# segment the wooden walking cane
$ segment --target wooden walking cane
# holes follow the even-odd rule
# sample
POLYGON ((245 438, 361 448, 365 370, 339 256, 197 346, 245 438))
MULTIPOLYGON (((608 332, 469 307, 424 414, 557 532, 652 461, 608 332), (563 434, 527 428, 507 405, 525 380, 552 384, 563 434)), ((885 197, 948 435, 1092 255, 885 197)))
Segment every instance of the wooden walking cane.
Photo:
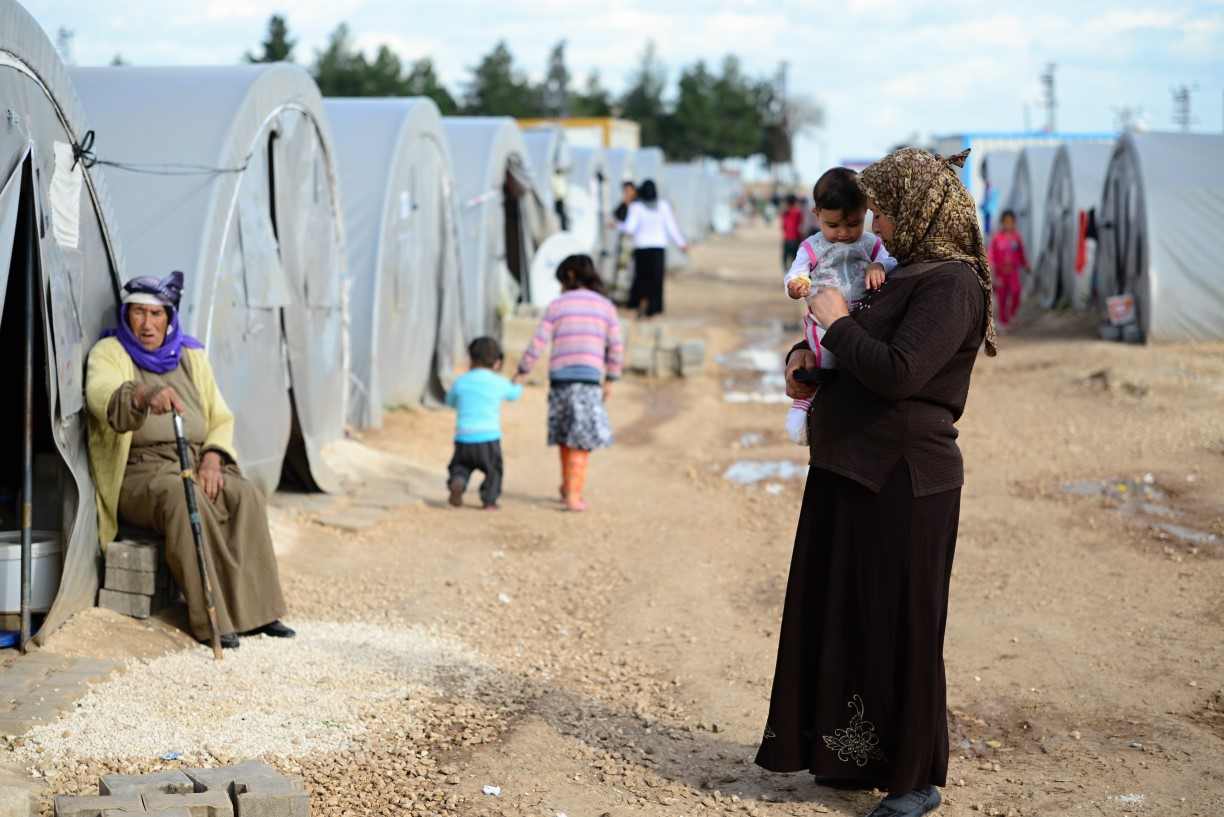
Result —
POLYGON ((181 470, 197 556, 198 564, 209 621, 211 640, 215 660, 222 660, 222 652, 214 602, 208 571, 199 513, 194 488, 194 479, 187 442, 184 435, 181 415, 174 410, 173 419, 181 470))

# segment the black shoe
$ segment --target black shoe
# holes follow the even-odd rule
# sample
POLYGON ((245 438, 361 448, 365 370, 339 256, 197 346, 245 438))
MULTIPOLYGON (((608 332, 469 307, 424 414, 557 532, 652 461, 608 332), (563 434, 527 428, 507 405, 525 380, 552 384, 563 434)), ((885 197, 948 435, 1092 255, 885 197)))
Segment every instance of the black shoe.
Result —
POLYGON ((260 635, 265 635, 278 638, 290 638, 295 636, 297 632, 283 624, 279 619, 272 622, 241 634, 245 636, 260 635))
POLYGON ((463 503, 463 495, 466 485, 462 480, 456 479, 452 479, 448 484, 449 493, 448 502, 453 506, 460 507, 463 503))
POLYGON ((868 813, 867 817, 920 817, 938 808, 941 803, 941 796, 938 789, 934 786, 928 786, 923 789, 915 790, 902 795, 886 797, 875 809, 868 813))
MULTIPOLYGON (((240 646, 240 642, 237 633, 231 633, 227 634, 219 635, 219 642, 222 649, 235 649, 240 646)), ((211 644, 211 640, 203 643, 211 644)))

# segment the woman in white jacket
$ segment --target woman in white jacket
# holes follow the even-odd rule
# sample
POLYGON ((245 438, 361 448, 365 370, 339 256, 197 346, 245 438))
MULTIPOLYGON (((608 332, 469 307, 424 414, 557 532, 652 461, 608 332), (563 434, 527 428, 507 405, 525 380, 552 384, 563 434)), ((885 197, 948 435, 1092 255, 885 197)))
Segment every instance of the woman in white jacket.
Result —
POLYGON ((624 221, 616 225, 619 231, 632 237, 634 249, 634 274, 627 305, 632 308, 637 308, 642 316, 649 317, 662 312, 665 262, 665 250, 669 240, 683 251, 687 252, 688 246, 678 225, 669 202, 658 197, 656 186, 652 180, 646 180, 638 189, 636 199, 630 204, 624 221))

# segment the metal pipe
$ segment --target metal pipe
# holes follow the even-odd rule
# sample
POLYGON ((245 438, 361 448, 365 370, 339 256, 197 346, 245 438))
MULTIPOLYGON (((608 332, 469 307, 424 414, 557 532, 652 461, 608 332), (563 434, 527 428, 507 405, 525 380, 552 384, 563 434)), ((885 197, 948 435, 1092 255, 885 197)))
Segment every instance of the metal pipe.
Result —
POLYGON ((37 273, 35 263, 35 244, 38 239, 37 230, 30 215, 34 204, 32 198, 27 205, 27 216, 24 227, 26 249, 24 299, 24 371, 23 394, 24 428, 22 451, 23 480, 21 514, 21 568, 19 648, 23 654, 31 634, 32 525, 33 469, 35 300, 37 273))

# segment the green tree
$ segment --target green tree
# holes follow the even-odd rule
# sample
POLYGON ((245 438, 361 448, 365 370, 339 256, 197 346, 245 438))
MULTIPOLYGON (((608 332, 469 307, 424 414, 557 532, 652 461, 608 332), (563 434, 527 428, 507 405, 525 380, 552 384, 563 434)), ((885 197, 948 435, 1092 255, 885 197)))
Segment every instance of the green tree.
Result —
POLYGON ((720 119, 719 101, 715 93, 716 79, 708 70, 703 60, 683 70, 677 83, 678 93, 675 108, 666 121, 660 135, 661 139, 658 143, 668 157, 680 161, 689 161, 709 152, 712 146, 719 141, 720 119))
POLYGON ((122 57, 121 53, 117 52, 114 56, 109 64, 110 66, 115 67, 125 66, 130 64, 122 57))
POLYGON ((546 115, 560 117, 569 116, 570 98, 569 87, 571 76, 565 63, 564 52, 566 41, 562 39, 554 46, 549 55, 547 72, 538 94, 541 108, 546 115))
POLYGON ((432 60, 427 57, 414 62, 404 82, 407 94, 413 96, 423 96, 431 98, 437 105, 442 115, 452 115, 458 112, 458 106, 454 98, 440 81, 436 73, 432 60))
POLYGON ((611 115, 613 106, 610 92, 602 86, 601 78, 598 70, 592 70, 588 75, 582 91, 571 94, 570 99, 570 115, 581 117, 602 117, 611 115))
POLYGON ((327 47, 323 52, 317 52, 313 73, 316 81, 323 95, 348 97, 365 95, 367 65, 363 55, 355 50, 347 24, 341 22, 330 36, 327 47))
MULTIPOLYGON (((374 61, 366 64, 364 83, 363 96, 404 96, 407 92, 402 61, 386 44, 380 46, 374 61)), ((363 64, 365 59, 361 57, 363 64)))
POLYGON ((528 117, 538 114, 538 107, 533 104, 533 91, 525 77, 514 67, 513 58, 503 39, 472 71, 472 77, 464 95, 463 113, 471 115, 501 115, 517 117, 528 117))
POLYGON ((703 143, 703 154, 719 160, 730 157, 747 157, 759 151, 762 131, 762 116, 757 104, 757 83, 745 76, 736 57, 729 55, 724 58, 720 75, 713 84, 711 91, 716 104, 717 114, 710 138, 703 143))
POLYGON ((648 41, 641 63, 631 79, 629 86, 620 100, 621 116, 639 123, 642 145, 661 145, 663 132, 667 125, 667 113, 662 97, 666 84, 666 71, 658 56, 654 41, 648 41))
POLYGON ((267 63, 284 61, 293 62, 292 52, 297 42, 289 38, 289 34, 286 20, 283 16, 274 14, 269 19, 266 38, 262 41, 263 55, 255 56, 249 50, 245 55, 244 59, 250 63, 267 63))

